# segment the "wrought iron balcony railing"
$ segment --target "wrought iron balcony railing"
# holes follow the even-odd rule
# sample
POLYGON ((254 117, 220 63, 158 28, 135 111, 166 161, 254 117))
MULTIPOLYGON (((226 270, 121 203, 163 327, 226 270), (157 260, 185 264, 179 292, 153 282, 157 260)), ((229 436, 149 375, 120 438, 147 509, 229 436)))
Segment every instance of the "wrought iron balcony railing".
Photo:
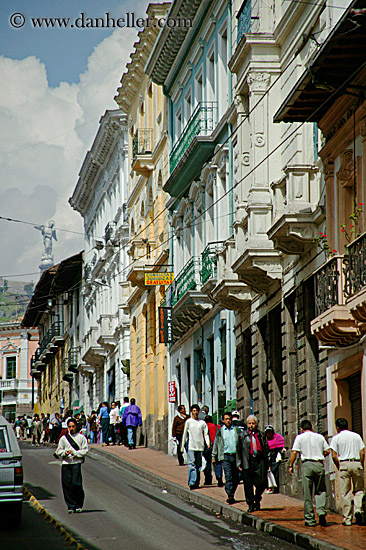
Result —
POLYGON ((345 270, 345 293, 348 297, 353 295, 360 291, 362 288, 366 287, 366 233, 365 233, 348 245, 348 259, 345 270))
POLYGON ((199 135, 203 135, 206 136, 211 134, 217 123, 217 110, 218 106, 217 102, 200 102, 195 109, 174 146, 170 154, 170 171, 172 172, 187 149, 194 138, 199 135))
POLYGON ((237 15, 238 23, 237 39, 237 43, 239 43, 241 38, 242 38, 243 34, 249 33, 251 30, 251 12, 252 8, 251 4, 251 0, 244 0, 244 1, 237 15))
POLYGON ((315 313, 316 317, 320 315, 335 305, 344 305, 345 301, 344 290, 345 277, 344 262, 343 256, 335 256, 327 261, 315 274, 315 313))
POLYGON ((199 285, 199 275, 201 264, 200 258, 191 258, 177 276, 175 280, 175 290, 172 297, 172 306, 176 305, 176 304, 188 291, 197 289, 199 285))
POLYGON ((105 241, 106 244, 113 239, 115 233, 116 225, 114 222, 110 222, 106 225, 105 229, 105 233, 104 237, 105 241))
POLYGON ((202 286, 210 279, 217 277, 217 266, 218 260, 217 256, 218 244, 220 243, 209 243, 204 250, 202 254, 202 268, 200 272, 201 280, 202 286))
POLYGON ((133 160, 138 155, 142 155, 152 153, 153 149, 153 129, 137 129, 133 137, 132 148, 132 152, 133 160))

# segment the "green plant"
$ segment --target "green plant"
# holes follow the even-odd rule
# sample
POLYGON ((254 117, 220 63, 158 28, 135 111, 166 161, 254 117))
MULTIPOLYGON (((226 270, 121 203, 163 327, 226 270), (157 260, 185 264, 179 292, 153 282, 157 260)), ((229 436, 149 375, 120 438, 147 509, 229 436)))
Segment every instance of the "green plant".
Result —
POLYGON ((322 232, 319 232, 318 237, 315 238, 314 241, 317 245, 319 247, 324 251, 327 257, 328 258, 333 257, 337 252, 337 250, 332 250, 327 240, 327 235, 322 232))
POLYGON ((349 217, 352 222, 348 228, 346 224, 341 224, 341 232, 344 233, 347 243, 349 243, 355 239, 358 235, 358 222, 360 215, 364 212, 363 208, 363 204, 361 201, 349 217))

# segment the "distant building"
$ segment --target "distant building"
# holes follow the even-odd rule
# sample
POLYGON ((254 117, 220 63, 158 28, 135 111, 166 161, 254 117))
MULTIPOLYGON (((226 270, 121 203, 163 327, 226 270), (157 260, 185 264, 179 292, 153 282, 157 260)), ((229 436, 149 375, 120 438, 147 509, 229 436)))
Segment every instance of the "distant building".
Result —
POLYGON ((21 320, 15 320, 4 323, 0 323, 0 413, 10 421, 19 415, 32 413, 33 407, 32 401, 35 394, 34 385, 30 373, 30 360, 38 345, 38 331, 35 329, 25 329, 21 327, 21 320))

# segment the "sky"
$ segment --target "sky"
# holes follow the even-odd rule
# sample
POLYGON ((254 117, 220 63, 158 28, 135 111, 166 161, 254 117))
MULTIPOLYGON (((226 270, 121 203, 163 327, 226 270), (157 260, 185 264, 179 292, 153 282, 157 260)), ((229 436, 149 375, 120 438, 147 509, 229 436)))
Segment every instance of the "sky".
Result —
POLYGON ((68 201, 77 182, 79 170, 98 129, 98 123, 105 110, 119 108, 113 99, 137 37, 138 28, 102 29, 76 27, 96 17, 122 17, 127 20, 126 13, 135 13, 135 18, 144 17, 148 2, 143 0, 0 0, 0 216, 30 222, 30 225, 0 220, 0 277, 37 282, 39 275, 38 268, 43 251, 42 236, 31 224, 43 225, 52 218, 55 222, 57 241, 53 245, 55 264, 83 249, 83 236, 71 232, 83 232, 82 217, 69 206, 68 201), (33 28, 31 18, 70 17, 69 25, 74 24, 74 28, 33 28))

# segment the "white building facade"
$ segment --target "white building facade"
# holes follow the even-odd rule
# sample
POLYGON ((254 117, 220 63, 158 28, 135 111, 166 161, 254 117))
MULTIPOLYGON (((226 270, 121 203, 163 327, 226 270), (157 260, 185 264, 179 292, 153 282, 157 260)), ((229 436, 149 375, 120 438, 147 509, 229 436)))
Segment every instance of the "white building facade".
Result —
POLYGON ((79 174, 79 179, 72 196, 69 201, 72 207, 80 213, 84 220, 85 236, 84 269, 82 299, 83 319, 80 337, 81 362, 78 368, 83 377, 83 386, 80 390, 79 400, 86 411, 96 408, 101 401, 123 400, 129 391, 128 367, 130 338, 129 319, 123 311, 128 295, 128 284, 126 280, 126 267, 128 263, 126 248, 129 228, 128 224, 127 197, 128 143, 126 116, 119 110, 105 111, 100 121, 100 125, 91 149, 87 154, 79 174))

